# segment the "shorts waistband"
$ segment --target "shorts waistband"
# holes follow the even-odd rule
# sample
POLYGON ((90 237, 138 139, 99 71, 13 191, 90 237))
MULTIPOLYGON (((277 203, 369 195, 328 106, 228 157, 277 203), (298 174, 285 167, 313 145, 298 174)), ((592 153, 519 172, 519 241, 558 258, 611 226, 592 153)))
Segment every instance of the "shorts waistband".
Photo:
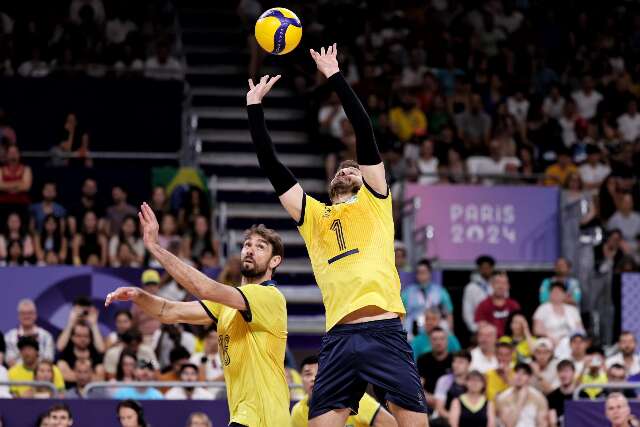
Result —
POLYGON ((329 335, 345 335, 358 333, 381 332, 404 332, 403 324, 398 316, 397 318, 377 320, 359 323, 349 324, 338 324, 326 333, 329 335))

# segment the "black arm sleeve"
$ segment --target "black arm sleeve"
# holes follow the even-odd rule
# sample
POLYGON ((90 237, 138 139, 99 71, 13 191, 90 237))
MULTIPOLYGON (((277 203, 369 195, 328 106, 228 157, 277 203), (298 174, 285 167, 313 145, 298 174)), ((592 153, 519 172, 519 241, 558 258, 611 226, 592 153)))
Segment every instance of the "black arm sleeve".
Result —
POLYGON ((373 127, 370 119, 363 105, 340 71, 328 78, 332 87, 337 94, 342 104, 348 118, 354 129, 356 137, 356 151, 358 164, 366 165, 376 165, 382 162, 375 139, 373 127))
POLYGON ((253 104, 247 106, 250 132, 254 144, 260 166, 267 176, 275 190, 276 194, 280 196, 297 184, 297 180, 288 168, 278 160, 276 152, 266 126, 263 109, 261 104, 253 104))

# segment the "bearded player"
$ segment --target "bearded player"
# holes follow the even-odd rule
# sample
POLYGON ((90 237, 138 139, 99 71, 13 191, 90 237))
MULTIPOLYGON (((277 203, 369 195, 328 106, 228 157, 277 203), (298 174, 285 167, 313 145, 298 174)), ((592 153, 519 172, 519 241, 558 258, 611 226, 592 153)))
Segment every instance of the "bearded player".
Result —
POLYGON ((363 106, 338 69, 336 44, 326 50, 310 51, 312 57, 339 97, 356 135, 357 162, 348 161, 341 164, 330 185, 331 205, 326 205, 307 195, 292 174, 278 159, 266 127, 261 100, 280 77, 264 76, 257 85, 250 80, 247 98, 249 125, 259 162, 272 184, 283 206, 296 222, 308 250, 316 280, 321 290, 326 313, 326 331, 319 357, 319 369, 309 404, 309 427, 342 427, 352 411, 357 413, 359 402, 368 383, 373 385, 376 395, 385 402, 401 427, 427 426, 426 406, 420 380, 400 318, 405 312, 400 295, 400 283, 394 260, 394 226, 392 214, 392 200, 370 120, 363 106))
POLYGON ((262 225, 254 226, 246 231, 241 253, 242 271, 242 286, 237 288, 216 282, 161 247, 158 242, 158 223, 152 209, 145 202, 139 215, 143 229, 145 246, 175 280, 200 301, 184 302, 170 301, 148 293, 136 287, 122 287, 109 294, 106 299, 106 306, 115 301, 131 301, 148 314, 165 323, 213 324, 217 326, 230 414, 230 426, 243 427, 259 427, 288 426, 290 422, 289 409, 289 392, 284 370, 284 362, 287 331, 287 316, 285 299, 272 280, 273 273, 283 260, 283 243, 278 234, 262 225))

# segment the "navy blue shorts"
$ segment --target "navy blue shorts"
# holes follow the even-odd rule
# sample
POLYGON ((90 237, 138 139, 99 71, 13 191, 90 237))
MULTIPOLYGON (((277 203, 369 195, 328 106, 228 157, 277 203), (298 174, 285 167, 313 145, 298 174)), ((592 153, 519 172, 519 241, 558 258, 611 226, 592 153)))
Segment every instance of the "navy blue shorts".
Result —
POLYGON ((310 402, 309 420, 335 409, 350 408, 357 414, 360 401, 368 384, 372 384, 377 398, 383 402, 389 401, 407 410, 426 413, 426 403, 421 383, 413 357, 412 350, 407 341, 407 335, 399 318, 353 324, 337 325, 330 330, 323 339, 319 357, 319 370, 316 377, 310 402))

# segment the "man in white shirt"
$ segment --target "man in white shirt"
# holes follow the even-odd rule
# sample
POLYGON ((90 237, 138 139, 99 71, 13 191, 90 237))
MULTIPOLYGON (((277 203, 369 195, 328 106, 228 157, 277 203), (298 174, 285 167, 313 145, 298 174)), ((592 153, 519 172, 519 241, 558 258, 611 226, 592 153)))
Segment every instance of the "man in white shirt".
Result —
MULTIPOLYGON (((568 359, 572 361, 574 365, 576 373, 581 373, 584 368, 586 360, 586 351, 590 343, 590 341, 586 334, 582 332, 578 332, 573 334, 570 338, 570 354, 568 359)), ((563 355, 558 358, 562 359, 563 355)))
POLYGON ((587 157, 586 162, 579 167, 579 172, 585 188, 597 192, 605 178, 612 172, 609 166, 601 162, 602 155, 599 147, 590 143, 586 148, 587 157))
POLYGON ((160 80, 184 80, 184 73, 182 65, 177 59, 170 56, 169 53, 169 45, 165 42, 160 42, 157 47, 155 56, 148 58, 145 63, 145 77, 160 80))
POLYGON ((482 175, 502 175, 511 170, 517 169, 521 164, 520 160, 516 157, 506 156, 503 155, 503 144, 509 144, 509 140, 503 140, 504 136, 497 136, 496 139, 491 140, 489 147, 489 156, 472 156, 467 159, 467 169, 470 174, 478 174, 481 181, 488 185, 495 183, 495 178, 488 177, 482 178, 482 175))
POLYGON ((608 368, 615 364, 619 364, 625 367, 627 376, 631 376, 640 373, 640 358, 636 351, 636 339, 633 333, 629 331, 623 331, 619 337, 618 346, 619 352, 610 357, 606 361, 606 366, 608 368))
MULTIPOLYGON (((213 400, 214 396, 207 389, 200 387, 171 387, 165 395, 165 398, 171 400, 213 400)), ((198 368, 195 364, 189 363, 185 363, 180 367, 179 374, 180 381, 187 382, 198 382, 198 368)))
POLYGON ((334 93, 332 93, 326 103, 319 109, 318 116, 318 121, 321 131, 338 140, 343 137, 343 132, 342 121, 348 118, 339 100, 338 96, 334 93))
POLYGON ((515 372, 513 386, 509 388, 499 395, 496 400, 496 414, 503 425, 517 427, 524 427, 547 426, 548 404, 546 399, 543 394, 530 385, 532 374, 531 366, 521 363, 514 367, 515 372))
POLYGON ((640 135, 640 114, 638 114, 637 101, 633 99, 628 102, 627 112, 618 117, 617 122, 619 137, 624 141, 634 142, 640 135))
POLYGON ((627 193, 622 196, 619 209, 612 215, 607 224, 607 229, 610 230, 619 229, 626 243, 630 245, 631 249, 636 249, 636 238, 640 233, 640 213, 633 211, 633 198, 631 194, 627 193))
POLYGON ((465 286, 463 294, 463 319, 467 327, 471 333, 475 333, 478 329, 475 320, 475 314, 477 306, 488 297, 493 292, 489 282, 494 270, 495 261, 491 256, 483 255, 476 259, 477 271, 471 275, 471 281, 465 286))
POLYGON ((583 80, 583 85, 582 89, 573 93, 572 96, 576 103, 579 115, 586 120, 590 120, 596 116, 597 112, 598 104, 602 101, 603 97, 598 91, 594 90, 594 83, 591 76, 585 76, 583 80))
POLYGON ((18 304, 18 316, 19 326, 7 332, 4 337, 6 345, 6 351, 5 360, 8 365, 12 366, 20 360, 20 353, 17 345, 19 337, 26 336, 32 336, 36 338, 38 342, 42 359, 53 361, 54 357, 54 343, 51 334, 47 331, 37 326, 37 310, 34 302, 29 299, 23 299, 18 304))
POLYGON ((558 123, 561 129, 562 140, 566 148, 570 148, 577 140, 577 138, 575 130, 577 121, 581 118, 577 113, 577 107, 575 101, 572 99, 568 99, 564 105, 562 116, 558 119, 558 123))
POLYGON ((519 125, 523 125, 526 121, 529 109, 530 104, 528 100, 524 97, 522 90, 516 90, 516 92, 511 96, 507 98, 507 109, 510 114, 514 116, 519 125))
POLYGON ((551 89, 548 96, 544 98, 542 109, 544 114, 548 117, 557 120, 561 118, 564 110, 565 100, 563 96, 561 95, 559 85, 554 85, 551 89))
POLYGON ((477 338, 478 346, 471 351, 472 362, 469 368, 469 371, 476 370, 484 374, 491 370, 498 368, 498 362, 495 353, 496 353, 497 331, 494 325, 486 323, 480 323, 478 329, 477 338))

